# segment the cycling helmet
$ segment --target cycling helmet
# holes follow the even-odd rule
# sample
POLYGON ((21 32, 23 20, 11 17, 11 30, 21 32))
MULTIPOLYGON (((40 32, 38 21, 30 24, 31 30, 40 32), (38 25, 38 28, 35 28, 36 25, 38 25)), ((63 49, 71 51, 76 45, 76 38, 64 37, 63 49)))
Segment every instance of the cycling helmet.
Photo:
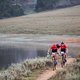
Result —
POLYGON ((64 44, 64 42, 61 42, 61 44, 64 44))
POLYGON ((56 44, 57 48, 60 48, 60 45, 58 44, 56 44))

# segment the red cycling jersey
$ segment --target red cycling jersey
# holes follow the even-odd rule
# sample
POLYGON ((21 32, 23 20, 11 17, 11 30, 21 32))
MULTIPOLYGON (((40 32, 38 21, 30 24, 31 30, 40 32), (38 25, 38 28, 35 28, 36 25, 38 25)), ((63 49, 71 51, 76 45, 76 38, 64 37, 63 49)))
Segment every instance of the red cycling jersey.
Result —
POLYGON ((55 45, 52 45, 51 49, 54 50, 58 49, 56 48, 58 47, 54 44, 55 45))
POLYGON ((61 44, 60 48, 62 49, 66 49, 67 47, 65 44, 61 44))

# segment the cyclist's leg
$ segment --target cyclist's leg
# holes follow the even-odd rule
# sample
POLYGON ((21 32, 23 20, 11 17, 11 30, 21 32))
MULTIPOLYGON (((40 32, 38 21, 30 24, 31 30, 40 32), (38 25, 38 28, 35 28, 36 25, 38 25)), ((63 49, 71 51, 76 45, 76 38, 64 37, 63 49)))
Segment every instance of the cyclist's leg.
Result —
POLYGON ((63 58, 61 62, 61 67, 63 67, 63 58))
POLYGON ((65 63, 63 60, 61 63, 61 67, 64 67, 65 63))
POLYGON ((53 70, 55 70, 55 65, 53 60, 53 70))
POLYGON ((58 63, 57 60, 54 60, 54 65, 53 70, 56 70, 56 67, 58 63))
POLYGON ((64 56, 65 62, 67 62, 67 58, 66 60, 67 56, 66 51, 65 49, 64 54, 65 52, 64 56))
POLYGON ((65 54, 62 54, 62 56, 61 67, 64 67, 66 61, 65 54))

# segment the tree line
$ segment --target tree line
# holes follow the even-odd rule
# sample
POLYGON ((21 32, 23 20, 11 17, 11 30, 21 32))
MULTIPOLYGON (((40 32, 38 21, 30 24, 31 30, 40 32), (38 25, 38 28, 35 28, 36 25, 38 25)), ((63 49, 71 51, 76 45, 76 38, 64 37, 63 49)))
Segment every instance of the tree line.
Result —
POLYGON ((12 4, 12 1, 10 0, 0 0, 0 19, 11 17, 19 16, 24 15, 24 11, 20 5, 16 4, 12 4))
POLYGON ((35 11, 40 12, 41 11, 53 9, 53 4, 57 4, 55 3, 59 1, 60 0, 37 0, 37 3, 35 11))

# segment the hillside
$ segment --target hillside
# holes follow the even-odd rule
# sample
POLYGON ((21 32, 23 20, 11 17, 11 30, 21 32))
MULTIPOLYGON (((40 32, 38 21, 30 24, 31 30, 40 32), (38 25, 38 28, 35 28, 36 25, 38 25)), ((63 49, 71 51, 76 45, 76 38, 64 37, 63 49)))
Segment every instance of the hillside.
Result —
POLYGON ((0 33, 10 33, 10 34, 14 33, 23 34, 23 33, 28 34, 67 34, 80 35, 80 5, 72 7, 70 7, 62 9, 51 11, 38 13, 32 14, 25 16, 13 18, 6 19, 0 20, 0 33))
POLYGON ((53 10, 59 8, 70 7, 71 6, 80 5, 80 0, 0 0, 0 19, 8 18, 12 17, 21 16, 25 14, 29 14, 37 12, 39 12, 47 10, 53 10))

